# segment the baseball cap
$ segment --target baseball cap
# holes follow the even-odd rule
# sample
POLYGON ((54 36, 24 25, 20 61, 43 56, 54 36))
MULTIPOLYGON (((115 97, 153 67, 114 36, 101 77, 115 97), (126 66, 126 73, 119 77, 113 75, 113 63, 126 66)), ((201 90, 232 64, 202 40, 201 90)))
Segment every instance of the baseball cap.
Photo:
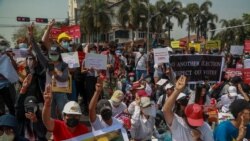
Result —
POLYGON ((17 117, 13 117, 15 116, 9 114, 5 114, 5 115, 0 116, 0 126, 8 126, 14 128, 16 128, 18 124, 16 118, 17 117))
POLYGON ((133 72, 131 72, 127 75, 131 76, 135 76, 135 73, 133 72))
POLYGON ((67 114, 82 115, 81 109, 79 104, 77 102, 73 101, 69 101, 69 102, 65 104, 63 111, 63 113, 67 114))
POLYGON ((25 98, 24 103, 24 107, 33 107, 37 106, 37 101, 36 97, 32 96, 29 96, 25 98))
POLYGON ((144 88, 143 84, 142 86, 140 82, 134 82, 132 86, 132 89, 135 90, 135 89, 138 90, 144 89, 144 88))
POLYGON ((233 101, 229 107, 230 111, 234 117, 235 118, 237 118, 238 114, 239 113, 245 109, 250 109, 250 103, 248 102, 244 99, 237 99, 233 101))
POLYGON ((57 39, 57 42, 60 43, 62 39, 72 40, 71 39, 71 37, 66 33, 64 32, 60 34, 59 35, 57 39))
POLYGON ((147 97, 148 96, 145 90, 139 90, 136 92, 139 97, 147 97))
POLYGON ((233 97, 238 95, 237 92, 237 90, 235 86, 229 86, 228 91, 229 94, 231 94, 229 95, 233 97))
POLYGON ((201 105, 195 104, 189 104, 191 105, 187 105, 187 107, 185 109, 185 114, 187 118, 188 123, 192 126, 196 126, 197 127, 202 126, 204 122, 203 115, 203 110, 201 105))
POLYGON ((56 46, 52 46, 49 51, 50 54, 59 54, 60 52, 60 48, 56 46))
POLYGON ((151 106, 151 102, 149 97, 141 97, 140 102, 140 106, 144 108, 149 106, 150 104, 151 106))
POLYGON ((164 89, 166 90, 171 88, 175 86, 171 83, 168 83, 165 87, 164 89))
POLYGON ((112 111, 112 107, 109 101, 105 99, 100 99, 102 100, 98 101, 97 106, 96 110, 97 108, 97 114, 99 114, 103 111, 108 109, 112 111))
POLYGON ((180 100, 182 98, 186 97, 186 94, 184 93, 180 93, 177 98, 176 101, 180 100))
POLYGON ((112 101, 117 102, 121 102, 123 100, 124 96, 123 92, 120 90, 116 90, 113 94, 111 98, 112 101))

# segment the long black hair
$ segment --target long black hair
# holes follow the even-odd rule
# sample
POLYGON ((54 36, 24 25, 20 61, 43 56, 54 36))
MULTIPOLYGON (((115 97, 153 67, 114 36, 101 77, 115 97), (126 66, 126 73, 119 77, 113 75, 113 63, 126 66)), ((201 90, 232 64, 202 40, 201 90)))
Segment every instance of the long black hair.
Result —
POLYGON ((195 95, 195 103, 198 104, 200 100, 201 97, 202 89, 205 89, 206 91, 206 93, 203 97, 203 105, 206 101, 207 90, 207 86, 203 84, 200 85, 199 84, 196 88, 195 95))

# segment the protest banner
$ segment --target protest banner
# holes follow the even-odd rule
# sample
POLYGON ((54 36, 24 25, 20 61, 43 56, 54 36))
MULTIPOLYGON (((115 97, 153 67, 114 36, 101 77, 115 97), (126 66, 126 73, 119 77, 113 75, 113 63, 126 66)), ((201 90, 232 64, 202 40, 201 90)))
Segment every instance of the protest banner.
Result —
POLYGON ((250 59, 245 59, 244 62, 244 68, 250 68, 250 59))
POLYGON ((187 76, 190 82, 191 83, 195 83, 199 81, 209 80, 209 81, 213 82, 220 81, 223 63, 223 61, 222 56, 210 55, 173 55, 171 56, 170 57, 170 63, 173 69, 176 73, 177 77, 181 75, 183 75, 187 76))
POLYGON ((87 55, 86 53, 85 64, 85 68, 93 68, 99 70, 106 70, 107 68, 107 55, 98 54, 88 53, 87 55))
POLYGON ((244 52, 250 52, 250 40, 245 40, 244 47, 244 52))
POLYGON ((249 84, 250 84, 250 69, 248 68, 246 69, 244 69, 243 72, 243 79, 244 83, 249 84))
POLYGON ((231 78, 237 76, 241 76, 239 77, 243 78, 243 73, 244 69, 236 68, 228 68, 225 70, 226 72, 231 78))
POLYGON ((221 41, 219 40, 211 40, 207 42, 206 43, 206 49, 220 49, 221 47, 221 41))
POLYGON ((174 48, 180 48, 180 41, 171 41, 171 47, 174 48))
POLYGON ((169 61, 169 57, 168 50, 167 48, 156 48, 158 49, 153 49, 154 54, 154 58, 155 64, 166 63, 170 62, 169 61))
POLYGON ((194 47, 196 52, 200 52, 201 51, 201 47, 200 43, 189 43, 189 49, 192 47, 194 47))
POLYGON ((233 55, 242 55, 243 53, 243 51, 244 47, 240 45, 231 45, 230 49, 230 53, 233 55))
POLYGON ((68 64, 69 68, 75 68, 80 67, 79 61, 78 52, 70 52, 66 53, 61 53, 62 58, 64 62, 68 64))
POLYGON ((63 141, 129 141, 128 136, 126 130, 121 126, 123 125, 114 125, 100 130, 89 133, 76 137, 66 140, 63 141))

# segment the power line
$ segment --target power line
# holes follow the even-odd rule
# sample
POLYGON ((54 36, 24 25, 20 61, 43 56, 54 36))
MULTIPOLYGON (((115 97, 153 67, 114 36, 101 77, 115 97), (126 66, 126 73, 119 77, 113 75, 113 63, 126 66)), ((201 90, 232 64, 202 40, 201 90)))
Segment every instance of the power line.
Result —
POLYGON ((244 25, 239 25, 228 27, 220 28, 209 30, 207 31, 214 31, 227 29, 236 28, 240 27, 249 26, 250 24, 242 24, 244 25))

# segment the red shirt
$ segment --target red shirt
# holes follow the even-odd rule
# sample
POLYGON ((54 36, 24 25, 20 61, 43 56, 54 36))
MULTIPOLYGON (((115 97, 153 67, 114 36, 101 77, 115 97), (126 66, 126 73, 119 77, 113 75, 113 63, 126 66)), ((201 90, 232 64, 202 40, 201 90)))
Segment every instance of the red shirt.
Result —
POLYGON ((74 132, 70 132, 67 127, 67 126, 64 121, 56 120, 54 120, 54 126, 53 135, 54 141, 59 141, 68 139, 84 134, 89 132, 88 128, 85 125, 81 124, 77 125, 75 130, 74 132))

